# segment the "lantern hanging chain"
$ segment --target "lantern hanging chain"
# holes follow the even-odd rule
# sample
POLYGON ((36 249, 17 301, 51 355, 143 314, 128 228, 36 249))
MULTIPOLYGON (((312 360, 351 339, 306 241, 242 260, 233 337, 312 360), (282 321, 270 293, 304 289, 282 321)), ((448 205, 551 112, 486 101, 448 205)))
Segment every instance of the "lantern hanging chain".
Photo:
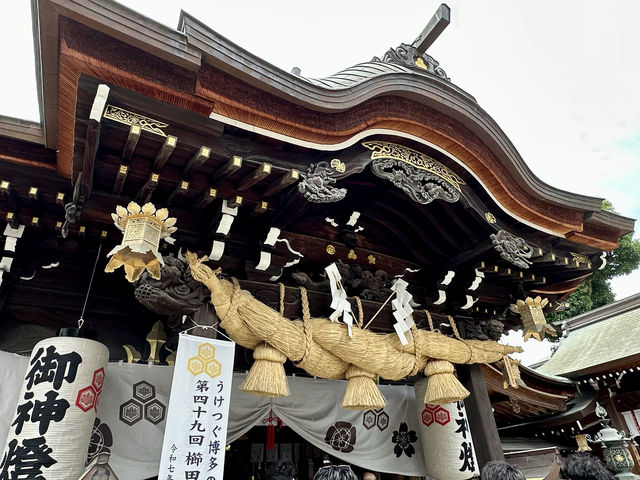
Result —
POLYGON ((87 304, 95 274, 98 262, 100 258, 101 251, 103 243, 103 240, 101 240, 99 246, 93 268, 88 287, 83 306, 80 317, 78 321, 78 328, 81 329, 84 323, 84 316, 87 304))

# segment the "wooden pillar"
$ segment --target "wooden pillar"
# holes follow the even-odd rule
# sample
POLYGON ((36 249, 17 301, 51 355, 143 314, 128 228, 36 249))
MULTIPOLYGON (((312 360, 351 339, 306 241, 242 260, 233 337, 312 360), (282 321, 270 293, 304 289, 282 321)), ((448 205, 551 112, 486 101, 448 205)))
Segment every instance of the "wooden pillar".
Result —
POLYGON ((195 324, 202 326, 194 328, 191 334, 194 335, 213 339, 217 338, 217 330, 210 328, 201 328, 204 327, 210 327, 216 325, 219 321, 215 311, 214 307, 207 302, 200 306, 199 310, 197 310, 193 316, 193 320, 195 324))
POLYGON ((457 365, 458 378, 461 382, 470 392, 470 396, 464 400, 478 465, 478 472, 488 461, 499 460, 504 461, 504 456, 484 378, 481 364, 473 364, 471 365, 457 365))
MULTIPOLYGON (((609 419, 611 420, 611 426, 617 430, 624 432, 625 436, 629 436, 629 432, 625 420, 616 408, 614 399, 608 395, 602 401, 606 410, 607 410, 609 419)), ((640 472, 640 453, 636 447, 631 442, 627 442, 627 447, 630 452, 635 465, 631 472, 637 474, 640 472)), ((612 395, 616 395, 614 391, 612 395)))

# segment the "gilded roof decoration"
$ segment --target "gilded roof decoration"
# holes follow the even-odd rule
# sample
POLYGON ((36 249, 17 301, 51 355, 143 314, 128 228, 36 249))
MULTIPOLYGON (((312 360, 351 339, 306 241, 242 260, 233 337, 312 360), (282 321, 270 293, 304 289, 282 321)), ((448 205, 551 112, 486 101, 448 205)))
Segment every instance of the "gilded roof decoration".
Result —
POLYGON ((409 164, 418 169, 427 171, 439 177, 449 183, 459 192, 461 192, 461 186, 466 184, 462 178, 443 164, 423 153, 402 145, 388 142, 376 141, 366 141, 361 144, 372 151, 371 160, 384 159, 391 159, 400 161, 409 164))
POLYGON ((103 117, 114 121, 128 125, 139 125, 141 129, 164 137, 166 136, 162 129, 167 127, 170 125, 155 119, 111 105, 107 105, 103 117))

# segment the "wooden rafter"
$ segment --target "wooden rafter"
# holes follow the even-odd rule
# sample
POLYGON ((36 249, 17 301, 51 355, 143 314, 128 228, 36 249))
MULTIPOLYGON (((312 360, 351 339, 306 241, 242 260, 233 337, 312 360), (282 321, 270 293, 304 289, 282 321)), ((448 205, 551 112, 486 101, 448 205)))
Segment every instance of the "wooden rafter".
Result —
POLYGON ((104 110, 109 92, 109 87, 103 84, 99 84, 92 106, 87 127, 85 141, 80 193, 83 197, 88 198, 91 194, 93 183, 93 175, 95 159, 99 145, 101 122, 101 117, 104 110))

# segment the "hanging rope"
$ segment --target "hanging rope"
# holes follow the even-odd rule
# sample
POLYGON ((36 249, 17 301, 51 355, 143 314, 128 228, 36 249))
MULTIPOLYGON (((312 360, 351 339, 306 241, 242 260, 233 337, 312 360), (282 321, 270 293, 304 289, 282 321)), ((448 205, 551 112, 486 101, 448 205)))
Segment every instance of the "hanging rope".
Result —
POLYGON ((354 296, 358 309, 358 326, 362 328, 363 324, 363 309, 362 304, 360 299, 357 295, 355 298, 354 296))
POLYGON ((279 283, 279 312, 281 316, 284 316, 284 307, 285 291, 285 286, 283 283, 279 283))
POLYGON ((101 239, 98 250, 91 275, 87 291, 82 309, 78 323, 78 328, 81 330, 85 322, 84 317, 88 300, 92 286, 98 262, 100 258, 101 251, 103 243, 101 239))

